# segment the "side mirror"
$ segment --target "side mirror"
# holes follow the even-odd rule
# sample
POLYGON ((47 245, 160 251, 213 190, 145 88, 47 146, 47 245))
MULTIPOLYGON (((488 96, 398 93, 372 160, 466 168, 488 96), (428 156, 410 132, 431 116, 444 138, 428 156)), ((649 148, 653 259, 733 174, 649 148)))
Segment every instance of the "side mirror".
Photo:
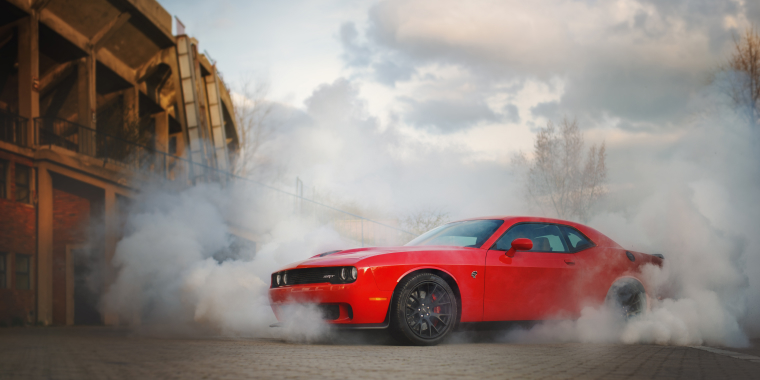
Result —
POLYGON ((525 251, 533 249, 533 244, 531 240, 526 238, 517 238, 511 242, 511 247, 505 254, 510 257, 514 257, 516 251, 518 250, 525 251))

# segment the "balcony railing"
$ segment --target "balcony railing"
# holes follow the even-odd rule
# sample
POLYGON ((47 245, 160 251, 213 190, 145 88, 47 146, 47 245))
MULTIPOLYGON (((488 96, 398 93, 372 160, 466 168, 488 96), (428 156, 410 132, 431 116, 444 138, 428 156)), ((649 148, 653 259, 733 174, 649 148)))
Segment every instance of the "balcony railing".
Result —
POLYGON ((226 181, 231 174, 209 166, 156 150, 147 146, 140 144, 68 121, 64 119, 54 118, 35 118, 35 139, 38 146, 56 146, 88 156, 103 160, 104 164, 112 164, 144 173, 152 173, 171 180, 198 181, 226 181))
POLYGON ((0 110, 0 141, 11 143, 23 147, 32 147, 29 130, 28 129, 28 120, 25 118, 15 114, 0 110))
POLYGON ((37 144, 43 146, 58 146, 68 150, 81 153, 89 156, 96 157, 96 131, 64 119, 54 118, 35 118, 35 128, 37 144))

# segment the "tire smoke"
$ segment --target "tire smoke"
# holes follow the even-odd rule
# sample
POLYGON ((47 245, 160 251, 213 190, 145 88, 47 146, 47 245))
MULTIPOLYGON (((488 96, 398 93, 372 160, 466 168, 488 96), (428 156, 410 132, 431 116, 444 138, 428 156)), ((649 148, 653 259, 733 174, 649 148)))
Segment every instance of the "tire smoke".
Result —
POLYGON ((268 291, 271 272, 286 264, 306 258, 316 253, 348 245, 329 227, 316 225, 276 206, 277 202, 243 199, 256 190, 246 183, 232 182, 224 188, 216 184, 204 184, 178 191, 170 186, 156 185, 139 195, 126 215, 125 237, 118 243, 113 262, 118 274, 103 299, 104 312, 117 314, 120 322, 144 331, 160 331, 165 334, 190 334, 205 333, 239 337, 277 337, 301 341, 312 341, 327 331, 321 315, 312 305, 294 306, 288 310, 288 319, 281 329, 268 327, 277 321, 269 306, 268 291), (253 245, 240 244, 240 238, 233 235, 233 221, 238 228, 258 234, 266 243, 257 248, 253 245), (270 222, 269 228, 262 228, 262 219, 270 222))
POLYGON ((626 321, 615 320, 607 308, 586 308, 577 321, 544 323, 527 331, 523 330, 508 334, 505 340, 518 342, 549 341, 612 342, 681 345, 711 345, 741 347, 749 345, 749 339, 760 336, 760 233, 760 206, 757 200, 760 189, 760 155, 757 149, 760 132, 737 117, 737 112, 714 106, 723 102, 717 83, 694 98, 692 107, 699 110, 692 122, 674 142, 663 145, 658 134, 651 134, 651 140, 638 145, 615 144, 610 150, 622 166, 613 182, 618 188, 629 188, 637 191, 620 190, 611 195, 605 210, 600 212, 588 223, 628 249, 649 253, 661 253, 665 257, 663 267, 646 266, 642 274, 648 285, 649 312, 626 321))

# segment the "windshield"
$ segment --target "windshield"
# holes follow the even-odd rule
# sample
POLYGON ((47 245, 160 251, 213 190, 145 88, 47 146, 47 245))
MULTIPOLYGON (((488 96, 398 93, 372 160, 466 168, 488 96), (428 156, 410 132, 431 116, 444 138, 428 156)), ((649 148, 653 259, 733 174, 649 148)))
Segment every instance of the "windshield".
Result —
POLYGON ((478 248, 503 224, 504 220, 470 220, 445 224, 423 234, 406 244, 406 246, 439 245, 443 245, 465 247, 473 247, 478 248))

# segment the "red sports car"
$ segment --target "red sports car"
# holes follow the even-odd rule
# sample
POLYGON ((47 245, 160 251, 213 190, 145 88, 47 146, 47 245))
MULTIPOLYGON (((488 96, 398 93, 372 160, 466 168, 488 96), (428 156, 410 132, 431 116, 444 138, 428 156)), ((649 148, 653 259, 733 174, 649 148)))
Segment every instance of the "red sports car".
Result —
POLYGON ((273 310, 279 321, 284 320, 283 307, 290 303, 317 303, 326 321, 335 326, 357 328, 388 328, 393 336, 401 342, 419 345, 435 345, 457 327, 492 325, 496 322, 515 322, 578 318, 583 307, 614 301, 622 314, 631 316, 648 310, 647 287, 640 274, 640 268, 647 263, 662 265, 662 257, 626 250, 605 235, 587 226, 562 220, 532 217, 488 217, 458 221, 440 226, 418 237, 402 247, 375 247, 326 252, 286 267, 272 274, 269 295, 273 310))

